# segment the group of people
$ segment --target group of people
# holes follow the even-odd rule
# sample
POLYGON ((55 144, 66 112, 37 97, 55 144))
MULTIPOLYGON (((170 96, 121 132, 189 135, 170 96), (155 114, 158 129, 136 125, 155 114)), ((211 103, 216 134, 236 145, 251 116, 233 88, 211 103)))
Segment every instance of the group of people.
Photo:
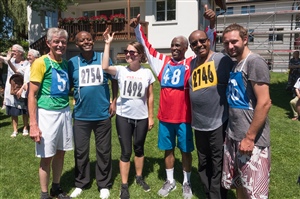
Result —
POLYGON ((0 62, 4 63, 8 65, 7 75, 4 92, 3 106, 6 110, 6 114, 11 117, 12 120, 13 132, 10 137, 16 137, 18 133, 18 116, 22 115, 23 121, 23 128, 22 132, 23 136, 27 136, 29 134, 28 115, 27 102, 28 88, 30 72, 30 67, 34 60, 40 56, 39 52, 37 50, 31 49, 27 52, 27 59, 25 59, 25 52, 22 46, 16 44, 11 47, 6 56, 0 56, 0 62))
POLYGON ((103 199, 109 198, 112 184, 111 141, 111 118, 116 114, 116 127, 121 149, 119 164, 121 180, 120 199, 130 199, 128 180, 132 147, 134 151, 135 181, 146 192, 150 191, 150 187, 143 178, 144 156, 144 146, 147 133, 154 127, 154 103, 153 84, 155 80, 151 70, 142 66, 147 60, 161 87, 158 114, 158 148, 164 151, 164 157, 166 180, 157 195, 167 197, 177 187, 174 177, 175 155, 175 147, 180 148, 183 172, 182 195, 185 199, 192 198, 191 172, 192 168, 192 152, 194 148, 194 136, 198 158, 198 171, 207 199, 226 198, 228 189, 236 188, 238 198, 268 198, 270 169, 270 130, 267 116, 271 105, 269 90, 270 77, 268 66, 262 57, 250 51, 248 47, 248 34, 245 28, 237 24, 228 25, 223 32, 224 53, 213 52, 214 37, 215 13, 206 7, 204 17, 211 22, 206 31, 195 30, 188 37, 178 36, 171 40, 171 57, 156 51, 148 41, 139 22, 140 15, 130 21, 130 26, 134 28, 137 40, 129 43, 124 51, 126 56, 127 66, 113 65, 109 57, 110 45, 114 37, 114 33, 110 33, 108 29, 104 32, 104 53, 93 51, 94 42, 90 32, 80 31, 75 38, 75 44, 81 53, 68 61, 62 58, 67 46, 68 34, 65 30, 57 28, 49 28, 46 43, 50 49, 49 53, 37 59, 31 64, 28 103, 30 122, 30 136, 36 143, 36 156, 40 158, 39 175, 41 190, 40 198, 76 198, 91 183, 90 174, 90 139, 92 130, 95 136, 97 162, 95 171, 97 184, 100 193, 99 197, 103 199), (74 141, 75 177, 75 188, 69 197, 60 187, 60 180, 63 168, 65 151, 73 149, 73 139, 74 141), (74 88, 74 99, 75 103, 72 116, 69 104, 69 90, 74 88), (196 55, 186 58, 184 53, 190 48, 196 55), (49 194, 48 190, 50 175, 52 167, 52 184, 49 194))

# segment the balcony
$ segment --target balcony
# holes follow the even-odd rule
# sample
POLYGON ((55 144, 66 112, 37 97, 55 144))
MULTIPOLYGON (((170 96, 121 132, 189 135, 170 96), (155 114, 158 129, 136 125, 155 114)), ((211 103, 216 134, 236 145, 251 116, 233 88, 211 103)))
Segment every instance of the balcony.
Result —
MULTIPOLYGON (((96 24, 92 23, 88 24, 80 24, 76 23, 68 24, 60 26, 60 28, 64 29, 68 32, 69 36, 69 38, 68 42, 75 42, 74 40, 77 33, 81 31, 86 31, 91 33, 93 37, 95 42, 98 41, 103 41, 103 34, 107 27, 111 32, 115 32, 114 36, 114 40, 117 41, 130 42, 128 41, 136 40, 134 29, 125 21, 121 23, 113 23, 109 21, 105 22, 107 23, 101 24, 96 24)), ((49 49, 47 45, 46 44, 46 36, 43 36, 32 44, 29 47, 38 50, 42 55, 48 53, 49 49)), ((141 22, 140 20, 140 23, 147 38, 148 32, 148 22, 141 22)))
MULTIPOLYGON (((91 33, 94 39, 94 41, 103 41, 103 34, 107 27, 108 29, 109 27, 110 32, 115 32, 114 39, 114 40, 123 41, 127 41, 136 40, 134 29, 128 25, 127 21, 126 21, 118 23, 113 23, 109 21, 105 22, 107 23, 99 24, 90 23, 88 24, 80 24, 76 23, 68 24, 60 26, 60 28, 62 28, 66 30, 69 34, 69 42, 74 42, 75 37, 78 32, 82 31, 86 31, 91 33)), ((146 36, 147 36, 148 32, 148 22, 140 22, 141 25, 146 36)))

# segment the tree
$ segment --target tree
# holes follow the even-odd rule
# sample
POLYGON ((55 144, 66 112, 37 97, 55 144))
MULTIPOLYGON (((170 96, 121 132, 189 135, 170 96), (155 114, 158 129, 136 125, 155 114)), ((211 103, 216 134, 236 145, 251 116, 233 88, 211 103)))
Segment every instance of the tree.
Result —
POLYGON ((0 51, 1 53, 9 48, 11 43, 24 43, 23 41, 28 39, 28 31, 27 10, 27 6, 31 6, 31 9, 38 12, 42 9, 46 11, 57 11, 55 10, 64 11, 67 9, 67 5, 74 2, 76 0, 0 0, 0 20, 0 36, 0 51))

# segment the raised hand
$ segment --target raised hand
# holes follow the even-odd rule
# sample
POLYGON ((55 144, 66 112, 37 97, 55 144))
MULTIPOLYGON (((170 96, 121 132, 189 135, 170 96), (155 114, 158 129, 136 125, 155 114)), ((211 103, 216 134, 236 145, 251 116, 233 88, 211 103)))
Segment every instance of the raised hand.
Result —
POLYGON ((111 43, 111 42, 113 39, 115 32, 113 32, 110 36, 110 32, 108 27, 103 34, 104 39, 105 43, 111 43))
POLYGON ((207 20, 210 20, 210 28, 214 28, 215 24, 216 17, 215 13, 211 8, 210 10, 206 4, 204 7, 204 9, 205 11, 203 15, 207 20))
POLYGON ((130 26, 134 28, 136 28, 140 21, 140 14, 138 14, 136 18, 132 18, 130 21, 130 26))

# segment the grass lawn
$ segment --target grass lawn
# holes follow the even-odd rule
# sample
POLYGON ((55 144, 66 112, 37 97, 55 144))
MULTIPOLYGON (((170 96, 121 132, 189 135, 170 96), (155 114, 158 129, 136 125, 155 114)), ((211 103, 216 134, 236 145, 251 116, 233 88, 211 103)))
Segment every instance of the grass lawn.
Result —
MULTIPOLYGON (((300 171, 300 121, 292 121, 289 103, 291 99, 291 94, 285 91, 285 87, 287 78, 287 74, 283 73, 271 73, 271 80, 270 91, 273 104, 269 116, 271 127, 271 140, 272 166, 270 181, 270 199, 296 199, 300 198, 300 185, 296 184, 300 171)), ((39 158, 34 157, 34 142, 28 137, 23 137, 21 133, 22 129, 22 120, 19 116, 19 135, 15 138, 9 138, 12 132, 11 119, 5 115, 5 111, 1 109, 0 116, 0 188, 0 199, 16 199, 39 198, 40 192, 38 174, 39 158)), ((129 181, 131 198, 159 198, 157 192, 161 187, 166 177, 164 168, 163 151, 158 150, 157 145, 157 128, 158 122, 156 118, 154 128, 148 134, 145 146, 145 157, 144 176, 146 181, 151 187, 151 191, 146 193, 134 183, 134 167, 132 163, 131 168, 129 181)), ((118 163, 120 155, 120 148, 115 129, 114 118, 113 123, 112 155, 113 163, 113 185, 111 191, 111 198, 118 198, 120 187, 120 179, 118 163)), ((65 191, 71 193, 74 188, 74 165, 73 150, 66 153, 64 169, 61 180, 61 184, 65 191)), ((92 168, 92 180, 91 187, 84 191, 80 197, 86 199, 99 198, 99 193, 96 186, 94 170, 95 166, 95 151, 94 138, 92 135, 90 156, 92 168)), ((175 178, 177 183, 177 189, 169 194, 168 198, 173 199, 182 198, 181 184, 183 177, 181 166, 180 153, 176 148, 175 178)), ((203 190, 197 174, 197 158, 195 150, 193 153, 193 164, 191 181, 193 188, 194 198, 204 198, 203 190)), ((157 113, 159 94, 159 86, 157 81, 154 86, 155 90, 155 113, 157 113)), ((236 199, 234 190, 229 191, 228 199, 236 199)))

